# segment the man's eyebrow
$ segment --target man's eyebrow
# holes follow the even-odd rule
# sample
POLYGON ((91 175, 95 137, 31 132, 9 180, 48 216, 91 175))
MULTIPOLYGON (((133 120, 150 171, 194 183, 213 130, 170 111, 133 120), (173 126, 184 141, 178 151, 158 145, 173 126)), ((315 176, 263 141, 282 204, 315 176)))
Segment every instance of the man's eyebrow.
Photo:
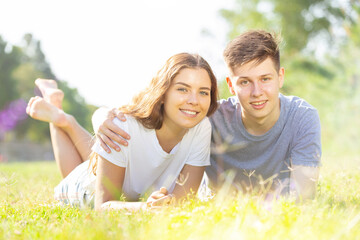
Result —
MULTIPOLYGON (((190 88, 192 87, 188 84, 181 82, 176 82, 175 85, 180 84, 178 85, 183 85, 190 88)), ((203 90, 207 90, 211 91, 211 88, 207 87, 201 87, 199 88, 203 90)))
POLYGON ((250 78, 246 76, 236 76, 235 78, 234 76, 235 82, 239 82, 241 80, 250 80, 250 78))
MULTIPOLYGON (((240 75, 241 76, 235 76, 236 81, 237 80, 242 79, 250 79, 252 78, 248 76, 244 76, 240 75)), ((263 77, 271 75, 270 76, 274 75, 272 74, 274 73, 265 73, 267 74, 263 74, 258 77, 263 77)))
POLYGON ((263 74, 259 76, 262 77, 268 76, 270 76, 268 75, 273 76, 273 73, 265 73, 267 74, 263 74))

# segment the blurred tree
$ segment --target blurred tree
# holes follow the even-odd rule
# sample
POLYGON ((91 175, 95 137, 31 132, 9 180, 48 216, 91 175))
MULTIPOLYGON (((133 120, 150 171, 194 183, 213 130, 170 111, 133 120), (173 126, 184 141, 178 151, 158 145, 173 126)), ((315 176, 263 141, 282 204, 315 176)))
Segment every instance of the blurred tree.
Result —
POLYGON ((17 47, 12 46, 2 39, 0 35, 0 110, 5 108, 6 104, 15 99, 18 98, 18 93, 16 90, 16 83, 11 76, 14 70, 19 64, 20 62, 21 50, 17 47))
POLYGON ((249 1, 235 0, 235 6, 231 9, 224 9, 220 11, 221 16, 230 24, 230 30, 228 36, 231 39, 248 29, 264 29, 273 32, 280 33, 286 46, 282 52, 284 56, 291 56, 305 49, 315 51, 319 45, 315 44, 309 45, 310 42, 315 43, 319 43, 319 41, 313 42, 318 39, 322 39, 322 44, 326 42, 332 45, 334 36, 337 32, 338 28, 345 17, 345 11, 338 1, 326 0, 295 0, 291 1, 275 0, 259 0, 249 1))
MULTIPOLYGON (((13 101, 17 99, 22 99, 27 102, 34 95, 41 95, 40 91, 34 86, 34 80, 38 78, 49 78, 57 81, 60 89, 64 91, 65 97, 63 107, 65 111, 75 116, 80 124, 89 131, 92 131, 91 116, 96 107, 91 105, 88 105, 82 96, 80 96, 77 90, 68 86, 67 82, 58 80, 52 71, 50 65, 47 61, 41 47, 40 41, 34 39, 31 34, 25 34, 23 38, 23 42, 22 46, 11 46, 0 38, 0 110, 13 101)), ((40 142, 49 140, 49 133, 48 124, 28 118, 17 125, 14 131, 16 139, 25 138, 30 140, 40 142)), ((26 114, 24 112, 20 114, 26 114)))
POLYGON ((347 36, 346 40, 341 48, 341 51, 337 60, 344 65, 343 69, 345 70, 345 75, 348 80, 349 86, 350 84, 352 94, 355 95, 359 89, 360 81, 360 69, 359 71, 360 61, 359 57, 360 55, 360 1, 353 0, 352 2, 350 11, 346 20, 344 24, 344 28, 347 36))
POLYGON ((360 2, 352 0, 349 5, 348 14, 343 26, 346 32, 346 37, 342 44, 338 55, 334 58, 328 58, 332 60, 328 66, 336 72, 336 79, 333 84, 333 88, 337 89, 330 99, 333 101, 331 112, 327 112, 324 114, 335 130, 329 138, 333 140, 335 146, 341 145, 358 155, 360 142, 360 129, 354 125, 360 117, 360 58, 360 2), (341 136, 341 133, 346 133, 346 136, 341 136))
POLYGON ((23 58, 23 63, 30 62, 34 65, 34 69, 39 72, 41 72, 41 74, 43 78, 52 79, 56 80, 55 76, 52 72, 51 68, 49 64, 46 60, 44 53, 42 52, 41 45, 40 41, 37 40, 33 38, 32 34, 28 34, 30 33, 24 35, 23 40, 24 43, 23 50, 25 54, 23 58))
POLYGON ((98 108, 95 106, 87 104, 84 98, 78 93, 77 89, 69 87, 66 81, 58 81, 58 85, 61 90, 63 90, 65 97, 64 96, 63 107, 64 111, 74 116, 79 123, 92 134, 93 131, 91 120, 92 113, 98 108))
MULTIPOLYGON (((22 55, 22 63, 14 70, 12 75, 13 79, 17 82, 16 89, 19 97, 26 102, 32 97, 39 94, 39 91, 35 91, 34 84, 34 80, 37 78, 41 78, 44 76, 42 72, 38 71, 27 55, 22 55)), ((41 142, 49 140, 49 129, 48 124, 38 121, 34 120, 27 116, 27 120, 22 122, 15 128, 16 138, 22 138, 26 137, 32 141, 41 142)))

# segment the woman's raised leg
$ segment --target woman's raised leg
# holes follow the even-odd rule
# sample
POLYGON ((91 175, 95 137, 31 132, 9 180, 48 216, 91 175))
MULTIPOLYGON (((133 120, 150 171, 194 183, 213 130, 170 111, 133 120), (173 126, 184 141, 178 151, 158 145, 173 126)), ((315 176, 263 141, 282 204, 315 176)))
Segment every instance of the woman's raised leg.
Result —
POLYGON ((53 80, 36 79, 35 83, 39 88, 42 93, 43 97, 35 97, 30 100, 27 108, 27 112, 32 118, 51 123, 50 124, 50 132, 54 154, 58 166, 63 177, 66 177, 73 169, 86 160, 91 152, 91 149, 93 142, 91 135, 85 129, 81 127, 73 116, 65 113, 62 109, 63 92, 57 88, 57 83, 53 80))

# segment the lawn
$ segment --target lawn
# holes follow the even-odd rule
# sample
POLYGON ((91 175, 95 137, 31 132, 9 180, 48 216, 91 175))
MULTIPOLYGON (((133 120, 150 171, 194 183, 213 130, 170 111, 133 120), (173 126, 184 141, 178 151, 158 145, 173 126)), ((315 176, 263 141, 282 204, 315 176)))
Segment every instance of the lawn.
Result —
POLYGON ((206 202, 192 201, 180 207, 174 207, 155 212, 142 212, 132 213, 123 211, 103 212, 96 212, 90 209, 81 209, 59 206, 53 199, 53 189, 61 178, 54 162, 26 162, 4 163, 0 164, 0 239, 360 239, 360 162, 358 158, 352 157, 344 158, 324 157, 316 200, 298 205, 291 200, 281 199, 265 206, 258 197, 240 195, 233 197, 227 194, 218 194, 212 201, 206 202))

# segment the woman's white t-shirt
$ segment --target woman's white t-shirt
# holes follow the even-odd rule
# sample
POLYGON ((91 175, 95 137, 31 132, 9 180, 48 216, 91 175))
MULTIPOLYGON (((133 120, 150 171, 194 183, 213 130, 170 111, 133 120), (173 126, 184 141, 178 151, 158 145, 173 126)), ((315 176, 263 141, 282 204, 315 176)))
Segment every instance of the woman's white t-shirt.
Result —
POLYGON ((127 121, 123 122, 115 118, 113 122, 129 134, 131 138, 127 147, 119 145, 122 151, 118 152, 112 149, 111 153, 107 153, 100 145, 98 141, 94 144, 92 150, 108 161, 120 167, 126 167, 124 181, 122 189, 127 201, 136 201, 146 193, 150 193, 158 189, 164 185, 171 193, 175 186, 176 181, 181 171, 185 164, 196 166, 206 166, 210 165, 210 152, 211 130, 211 125, 207 117, 194 127, 188 130, 180 142, 174 147, 170 153, 166 153, 161 147, 159 143, 154 129, 147 129, 133 117, 127 115, 127 121))

